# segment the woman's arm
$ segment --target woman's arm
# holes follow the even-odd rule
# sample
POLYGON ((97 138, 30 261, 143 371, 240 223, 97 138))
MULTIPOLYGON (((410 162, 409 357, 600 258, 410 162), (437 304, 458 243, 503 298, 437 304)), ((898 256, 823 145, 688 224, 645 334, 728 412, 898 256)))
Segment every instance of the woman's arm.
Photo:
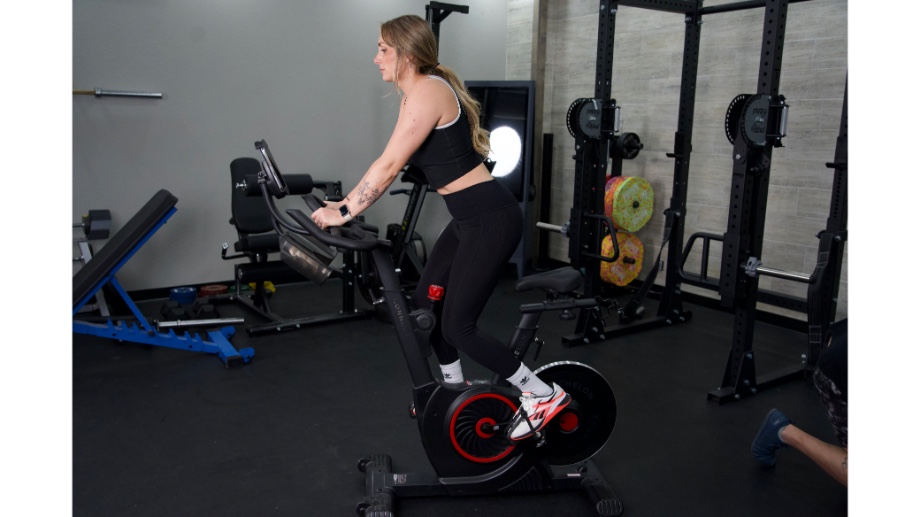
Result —
POLYGON ((411 156, 421 145, 440 120, 442 114, 439 99, 433 98, 431 94, 437 92, 429 87, 428 81, 420 81, 413 90, 412 95, 405 97, 395 128, 383 153, 373 162, 357 185, 346 195, 342 202, 335 203, 314 212, 312 218, 322 228, 341 225, 346 222, 339 212, 339 207, 346 205, 352 217, 356 217, 379 199, 396 178, 411 156))

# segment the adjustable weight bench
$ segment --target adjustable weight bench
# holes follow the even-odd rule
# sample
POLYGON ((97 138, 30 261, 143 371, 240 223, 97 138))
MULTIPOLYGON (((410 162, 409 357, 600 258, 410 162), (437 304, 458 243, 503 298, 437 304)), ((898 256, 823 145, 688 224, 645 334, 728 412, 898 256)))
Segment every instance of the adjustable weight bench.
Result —
POLYGON ((236 332, 231 325, 215 331, 208 331, 206 338, 186 332, 180 336, 171 329, 167 332, 161 332, 149 323, 114 276, 176 211, 177 198, 166 190, 159 190, 109 241, 73 278, 73 317, 104 286, 108 284, 115 289, 130 309, 138 323, 115 322, 110 318, 102 324, 74 319, 72 332, 117 340, 205 353, 216 354, 227 367, 248 363, 254 355, 252 347, 237 351, 228 339, 236 332))

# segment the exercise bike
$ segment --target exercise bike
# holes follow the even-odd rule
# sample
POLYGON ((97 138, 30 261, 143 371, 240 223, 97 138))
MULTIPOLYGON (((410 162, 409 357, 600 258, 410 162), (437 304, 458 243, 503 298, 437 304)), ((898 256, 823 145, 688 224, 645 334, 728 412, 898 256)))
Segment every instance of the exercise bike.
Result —
MULTIPOLYGON (((569 405, 535 436, 513 443, 505 435, 519 404, 520 392, 501 379, 459 387, 442 384, 434 377, 428 359, 432 352, 428 340, 436 321, 434 308, 412 308, 397 277, 388 241, 379 239, 377 228, 357 220, 324 232, 303 211, 288 208, 283 215, 273 201, 286 195, 287 186, 264 140, 255 144, 263 159, 263 170, 259 175, 260 188, 277 224, 276 228, 289 245, 308 244, 290 253, 293 258, 302 258, 305 274, 324 265, 312 256, 318 246, 326 251, 334 248, 368 254, 381 283, 382 292, 413 382, 411 416, 417 420, 421 441, 435 473, 393 473, 391 456, 379 453, 359 460, 358 467, 366 476, 366 497, 355 507, 359 517, 393 517, 398 498, 441 496, 469 496, 583 490, 590 498, 600 516, 618 516, 624 511, 621 503, 590 458, 606 444, 616 422, 616 401, 611 387, 599 372, 581 363, 565 361, 548 364, 534 371, 547 383, 557 382, 573 398, 569 405)), ((535 337, 539 318, 543 312, 595 306, 596 300, 565 297, 581 285, 581 275, 571 267, 522 278, 517 285, 518 292, 541 288, 550 295, 546 301, 521 306, 522 318, 508 344, 519 359, 533 343, 541 344, 535 337)), ((302 196, 311 212, 324 204, 312 196, 302 196)), ((431 298, 437 300, 438 287, 430 289, 431 298)))

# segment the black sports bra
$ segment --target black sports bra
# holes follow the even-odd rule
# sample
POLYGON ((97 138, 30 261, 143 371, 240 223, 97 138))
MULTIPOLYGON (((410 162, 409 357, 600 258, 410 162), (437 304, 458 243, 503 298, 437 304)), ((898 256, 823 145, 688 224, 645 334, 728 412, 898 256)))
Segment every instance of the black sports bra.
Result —
MULTIPOLYGON (((424 172, 429 183, 433 188, 438 189, 461 177, 483 162, 483 157, 477 153, 473 147, 470 128, 465 110, 457 97, 458 111, 457 119, 447 125, 435 127, 415 153, 410 158, 409 163, 419 168, 424 172)), ((450 87, 449 83, 441 77, 435 76, 428 76, 442 81, 450 87)))

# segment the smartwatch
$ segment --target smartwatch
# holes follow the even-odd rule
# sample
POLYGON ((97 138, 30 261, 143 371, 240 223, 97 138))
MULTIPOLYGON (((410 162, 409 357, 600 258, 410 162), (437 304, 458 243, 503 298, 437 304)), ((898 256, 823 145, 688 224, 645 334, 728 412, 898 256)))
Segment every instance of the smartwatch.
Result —
POLYGON ((340 215, 344 218, 345 222, 350 222, 353 218, 348 209, 347 204, 344 204, 339 207, 340 215))

